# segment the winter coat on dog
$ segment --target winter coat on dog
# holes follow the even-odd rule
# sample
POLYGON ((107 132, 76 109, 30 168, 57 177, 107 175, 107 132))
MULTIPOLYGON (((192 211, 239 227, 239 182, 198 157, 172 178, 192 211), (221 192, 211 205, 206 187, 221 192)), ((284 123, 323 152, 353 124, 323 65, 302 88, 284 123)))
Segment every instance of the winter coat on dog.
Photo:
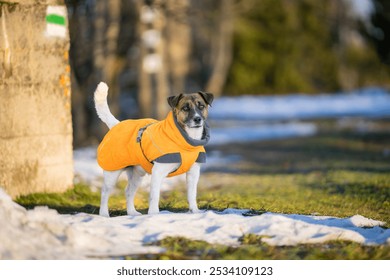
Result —
POLYGON ((146 172, 151 173, 153 162, 166 163, 181 163, 178 169, 169 174, 168 177, 179 175, 188 171, 195 162, 205 162, 206 157, 204 146, 210 140, 209 127, 205 124, 202 140, 196 140, 188 137, 186 132, 179 126, 172 112, 170 112, 165 120, 159 121, 151 119, 126 120, 119 123, 110 129, 100 144, 97 151, 97 160, 99 165, 105 170, 110 171, 122 169, 129 166, 141 165, 146 172))

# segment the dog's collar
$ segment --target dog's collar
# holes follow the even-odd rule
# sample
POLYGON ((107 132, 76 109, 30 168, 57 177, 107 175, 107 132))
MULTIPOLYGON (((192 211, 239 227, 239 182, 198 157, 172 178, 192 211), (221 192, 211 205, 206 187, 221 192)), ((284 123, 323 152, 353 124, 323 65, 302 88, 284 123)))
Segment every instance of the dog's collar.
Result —
POLYGON ((209 142, 210 138, 210 129, 208 124, 206 121, 204 122, 202 139, 199 140, 195 139, 189 137, 187 133, 178 123, 176 118, 172 112, 170 112, 174 120, 174 122, 177 128, 182 136, 186 141, 189 144, 193 146, 203 146, 205 145, 209 142))

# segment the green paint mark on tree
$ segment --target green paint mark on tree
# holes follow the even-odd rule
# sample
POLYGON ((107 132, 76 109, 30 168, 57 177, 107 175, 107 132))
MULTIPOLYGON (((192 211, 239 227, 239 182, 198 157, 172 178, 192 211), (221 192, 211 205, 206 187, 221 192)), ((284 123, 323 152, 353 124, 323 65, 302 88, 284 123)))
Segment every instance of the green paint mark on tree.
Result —
POLYGON ((61 25, 65 26, 66 24, 65 18, 66 17, 55 14, 48 14, 46 17, 46 22, 49 23, 60 25, 61 25))

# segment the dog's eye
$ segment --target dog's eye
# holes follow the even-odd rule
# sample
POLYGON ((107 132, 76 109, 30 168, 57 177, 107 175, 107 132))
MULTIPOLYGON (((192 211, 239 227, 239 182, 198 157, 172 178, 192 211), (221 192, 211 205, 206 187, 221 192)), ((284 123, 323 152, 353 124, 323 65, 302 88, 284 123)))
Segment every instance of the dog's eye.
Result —
POLYGON ((202 104, 199 104, 198 107, 201 111, 202 110, 206 107, 202 104))
POLYGON ((188 112, 190 110, 189 106, 184 106, 182 109, 183 111, 188 112))

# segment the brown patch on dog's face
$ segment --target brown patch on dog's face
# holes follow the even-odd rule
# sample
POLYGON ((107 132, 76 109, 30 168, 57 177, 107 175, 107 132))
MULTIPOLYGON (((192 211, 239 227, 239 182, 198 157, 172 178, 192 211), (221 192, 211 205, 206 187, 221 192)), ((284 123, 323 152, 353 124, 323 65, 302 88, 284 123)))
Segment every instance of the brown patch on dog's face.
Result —
POLYGON ((208 105, 211 105, 214 97, 211 93, 197 92, 199 93, 180 94, 176 96, 172 96, 168 98, 168 102, 172 109, 173 113, 176 117, 177 121, 180 126, 190 128, 197 128, 203 126, 205 121, 208 116, 208 105))

